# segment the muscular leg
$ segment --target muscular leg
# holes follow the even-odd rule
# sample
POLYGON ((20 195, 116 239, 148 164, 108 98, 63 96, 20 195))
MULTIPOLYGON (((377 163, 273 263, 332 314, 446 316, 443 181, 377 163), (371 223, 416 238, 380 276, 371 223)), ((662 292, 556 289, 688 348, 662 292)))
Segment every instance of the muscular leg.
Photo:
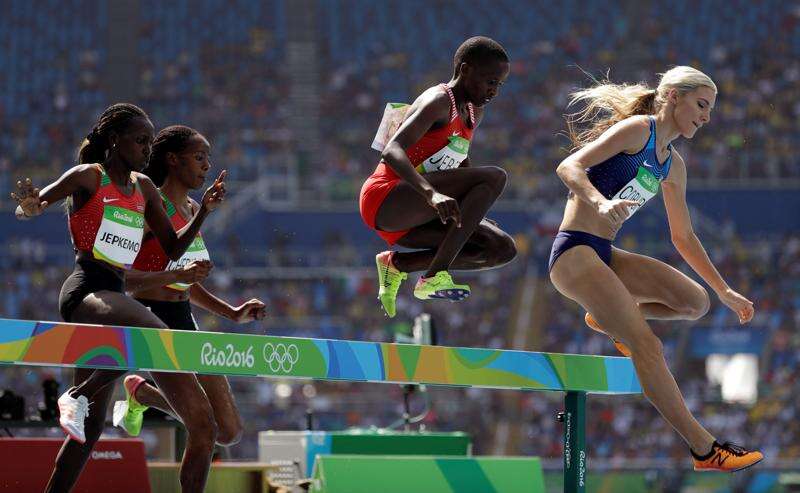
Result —
POLYGON ((186 373, 150 372, 152 376, 170 407, 175 411, 187 430, 187 440, 180 473, 180 482, 183 493, 202 492, 205 486, 215 443, 217 438, 217 427, 214 421, 213 410, 206 395, 195 374, 186 373))
MULTIPOLYGON (((97 388, 91 393, 92 386, 83 385, 84 393, 90 400, 89 415, 85 422, 86 443, 82 445, 67 438, 56 459, 55 466, 46 490, 50 492, 62 492, 69 491, 77 480, 90 454, 93 447, 103 430, 108 404, 113 392, 113 385, 107 385, 126 372, 114 370, 77 369, 75 375, 75 382, 80 389, 82 383, 95 378, 93 383, 97 388)), ((73 313, 73 321, 77 323, 86 323, 164 328, 164 324, 143 306, 134 300, 120 293, 105 291, 88 295, 73 313)))
MULTIPOLYGON (((214 417, 218 430, 217 441, 218 445, 229 446, 239 442, 243 427, 231 388, 226 377, 222 375, 197 375, 197 379, 205 392, 212 406, 214 417)), ((136 391, 136 396, 137 401, 147 406, 156 408, 171 415, 180 420, 179 416, 172 408, 158 389, 148 384, 143 384, 136 391)))
MULTIPOLYGON (((458 201, 461 214, 461 227, 451 221, 447 226, 444 235, 430 263, 426 268, 426 276, 434 275, 438 271, 447 270, 454 259, 502 191, 505 186, 507 175, 502 169, 495 167, 478 167, 474 168, 462 168, 426 174, 426 178, 437 192, 450 196, 458 201)), ((377 212, 376 225, 379 229, 386 231, 398 231, 417 228, 438 218, 436 211, 408 183, 400 182, 388 195, 377 212)))
MULTIPOLYGON (((490 220, 483 219, 469 238, 453 261, 450 267, 455 270, 475 270, 495 268, 507 264, 516 256, 516 248, 513 238, 490 220)), ((426 224, 413 229, 406 235, 398 241, 399 245, 409 248, 421 250, 412 252, 396 252, 392 259, 395 266, 403 272, 414 272, 426 270, 435 256, 437 247, 442 243, 448 228, 437 219, 426 224)))
MULTIPOLYGON (((68 492, 77 481, 90 455, 92 449, 102 433, 104 427, 108 405, 113 393, 113 386, 109 385, 94 394, 89 416, 86 420, 84 426, 86 440, 85 444, 67 438, 62 446, 56 459, 56 465, 45 489, 45 493, 68 492)), ((74 381, 76 384, 88 378, 92 369, 75 369, 74 381)))
POLYGON ((713 436, 700 425, 688 409, 664 358, 662 344, 649 327, 633 297, 613 270, 603 263, 590 247, 581 245, 564 252, 555 264, 550 274, 551 280, 558 291, 577 302, 591 314, 611 336, 623 342, 630 348, 635 369, 645 395, 695 452, 702 455, 709 451, 714 440, 713 436))
POLYGON ((706 314, 710 306, 709 294, 701 285, 671 266, 649 257, 614 248, 612 256, 611 267, 639 305, 645 319, 678 320, 697 320, 706 314))
POLYGON ((145 382, 140 385, 136 390, 134 398, 140 403, 146 406, 155 408, 170 415, 175 418, 179 419, 176 412, 171 407, 159 390, 159 389, 145 382))
POLYGON ((86 379, 76 384, 74 388, 70 392, 71 397, 85 396, 91 403, 95 395, 109 384, 113 382, 126 373, 125 371, 101 369, 91 370, 86 379))
POLYGON ((243 431, 243 426, 228 379, 223 375, 198 375, 198 380, 206 393, 213 409, 214 418, 218 428, 217 443, 224 446, 234 445, 240 441, 243 431))

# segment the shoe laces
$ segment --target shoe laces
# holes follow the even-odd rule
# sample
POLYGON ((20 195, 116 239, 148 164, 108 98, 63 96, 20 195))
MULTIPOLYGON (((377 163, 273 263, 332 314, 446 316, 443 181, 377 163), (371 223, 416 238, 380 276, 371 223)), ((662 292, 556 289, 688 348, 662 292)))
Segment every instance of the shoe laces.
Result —
POLYGON ((436 275, 428 279, 436 284, 448 282, 452 283, 452 279, 450 275, 447 271, 438 271, 436 275))
POLYGON ((399 276, 401 280, 407 279, 407 273, 400 271, 396 267, 393 263, 392 258, 396 252, 391 252, 386 261, 387 262, 383 262, 381 267, 384 277, 384 281, 383 285, 386 287, 390 287, 393 276, 399 276))
POLYGON ((84 398, 82 399, 78 398, 76 408, 76 417, 81 416, 85 419, 85 418, 89 417, 89 405, 88 400, 84 398))
MULTIPOLYGON (((408 276, 407 273, 397 272, 399 273, 394 273, 386 271, 384 275, 384 280, 382 286, 387 289, 391 289, 395 280, 398 279, 401 281, 405 280, 408 276)), ((399 287, 399 284, 396 285, 399 287)))
POLYGON ((745 448, 735 444, 729 442, 725 442, 720 448, 734 455, 739 456, 743 456, 749 453, 745 448))
POLYGON ((389 275, 390 271, 389 266, 389 264, 385 264, 382 266, 384 277, 383 287, 388 287, 391 285, 391 281, 389 275))

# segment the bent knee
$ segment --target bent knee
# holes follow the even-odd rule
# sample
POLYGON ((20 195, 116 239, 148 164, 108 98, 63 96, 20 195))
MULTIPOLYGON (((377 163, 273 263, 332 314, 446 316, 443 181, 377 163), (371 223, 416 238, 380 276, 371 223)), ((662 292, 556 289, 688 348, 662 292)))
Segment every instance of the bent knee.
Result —
POLYGON ((239 424, 234 425, 219 425, 217 434, 216 443, 223 446, 230 446, 239 443, 243 435, 243 427, 239 424))
POLYGON ((498 195, 503 191, 507 182, 507 172, 502 168, 495 166, 487 166, 479 168, 485 176, 483 182, 489 185, 496 193, 498 195))
POLYGON ((517 249, 515 241, 510 235, 501 230, 493 228, 481 227, 470 237, 469 241, 470 245, 474 245, 479 251, 479 261, 487 266, 494 267, 500 266, 510 262, 517 256, 517 249))
POLYGON ((689 320, 698 320, 707 314, 710 308, 710 297, 706 289, 700 286, 700 291, 699 293, 686 308, 686 315, 689 320))
POLYGON ((218 427, 213 421, 209 423, 204 423, 201 425, 196 425, 191 428, 187 427, 187 432, 193 443, 201 445, 210 449, 212 449, 218 440, 218 427))
POLYGON ((194 410, 186 416, 180 416, 183 422, 189 435, 193 441, 198 442, 206 443, 211 446, 218 441, 219 429, 214 419, 211 409, 200 409, 194 410))

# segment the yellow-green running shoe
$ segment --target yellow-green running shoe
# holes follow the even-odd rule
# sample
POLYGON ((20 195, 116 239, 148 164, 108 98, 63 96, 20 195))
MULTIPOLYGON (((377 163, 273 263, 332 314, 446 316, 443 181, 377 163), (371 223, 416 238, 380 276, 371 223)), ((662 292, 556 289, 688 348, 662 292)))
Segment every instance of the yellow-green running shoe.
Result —
POLYGON ((402 272, 397 269, 392 262, 392 258, 395 252, 391 251, 385 251, 376 255, 376 264, 378 272, 379 290, 378 298, 382 305, 384 310, 389 317, 394 317, 396 314, 396 299, 399 288, 403 280, 407 279, 407 273, 402 272))
POLYGON ((468 285, 456 284, 450 275, 447 271, 438 271, 435 276, 427 278, 421 276, 415 287, 414 292, 415 297, 422 300, 433 299, 446 299, 454 302, 463 300, 470 295, 470 289, 468 285))
POLYGON ((127 432, 129 436, 138 436, 141 430, 143 419, 143 413, 149 407, 138 402, 135 398, 135 393, 139 386, 145 382, 143 378, 137 375, 129 375, 124 380, 124 386, 126 393, 126 400, 122 401, 116 401, 113 410, 113 425, 121 427, 127 432))

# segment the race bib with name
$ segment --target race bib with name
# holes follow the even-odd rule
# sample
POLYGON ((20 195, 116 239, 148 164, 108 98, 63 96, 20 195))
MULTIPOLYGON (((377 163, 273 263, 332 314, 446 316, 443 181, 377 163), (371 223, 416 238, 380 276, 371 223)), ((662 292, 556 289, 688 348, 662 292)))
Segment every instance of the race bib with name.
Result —
POLYGON ((95 258, 124 269, 130 269, 140 249, 144 231, 144 214, 121 207, 106 205, 104 208, 103 217, 97 233, 93 247, 93 254, 95 258))
POLYGON ((636 177, 626 184, 622 188, 611 200, 618 199, 636 201, 638 205, 629 207, 630 217, 641 208, 644 204, 658 193, 660 187, 660 183, 658 179, 644 167, 639 167, 636 177))
MULTIPOLYGON (((198 234, 194 239, 184 254, 176 261, 170 261, 165 270, 171 271, 181 269, 195 261, 210 260, 209 254, 201 235, 198 234)), ((190 286, 190 284, 178 282, 166 286, 169 288, 181 291, 187 290, 190 286)))
POLYGON ((469 149, 470 141, 457 135, 451 135, 448 139, 448 144, 437 152, 418 165, 416 169, 420 174, 425 173, 453 169, 457 168, 467 158, 469 149))

